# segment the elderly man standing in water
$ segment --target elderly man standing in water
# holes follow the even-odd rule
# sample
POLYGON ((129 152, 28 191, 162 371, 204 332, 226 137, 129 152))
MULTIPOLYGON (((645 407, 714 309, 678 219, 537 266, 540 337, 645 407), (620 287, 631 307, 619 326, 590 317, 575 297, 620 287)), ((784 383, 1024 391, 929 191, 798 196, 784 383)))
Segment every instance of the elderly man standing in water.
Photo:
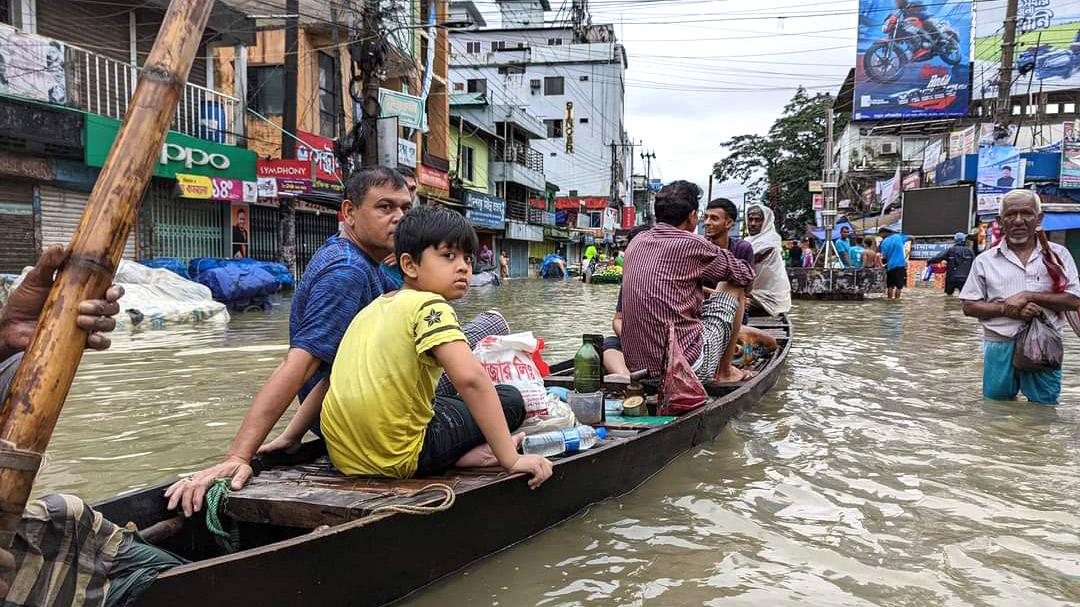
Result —
POLYGON ((983 387, 984 398, 998 400, 1014 400, 1020 391, 1032 402, 1052 405, 1057 404, 1061 386, 1061 371, 1020 371, 1013 368, 1014 338, 1028 321, 1044 313, 1059 332, 1063 313, 1080 309, 1080 289, 1075 262, 1066 248, 1048 241, 1040 230, 1042 217, 1041 202, 1035 191, 1017 189, 1005 194, 998 217, 1005 235, 1002 241, 976 258, 960 296, 965 314, 979 319, 984 329, 984 364, 983 387))

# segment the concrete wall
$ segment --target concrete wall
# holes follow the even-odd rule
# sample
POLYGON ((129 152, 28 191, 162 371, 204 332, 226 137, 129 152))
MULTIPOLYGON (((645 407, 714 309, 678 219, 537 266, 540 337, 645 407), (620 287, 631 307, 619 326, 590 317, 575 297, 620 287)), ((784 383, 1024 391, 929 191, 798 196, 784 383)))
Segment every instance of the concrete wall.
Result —
POLYGON ((454 175, 458 170, 457 163, 459 140, 461 147, 468 147, 473 150, 474 164, 474 171, 473 180, 469 181, 462 179, 463 187, 480 192, 490 193, 489 167, 490 163, 490 148, 487 141, 475 134, 470 134, 470 127, 466 123, 464 136, 460 133, 456 125, 450 127, 450 143, 449 150, 450 172, 454 175))

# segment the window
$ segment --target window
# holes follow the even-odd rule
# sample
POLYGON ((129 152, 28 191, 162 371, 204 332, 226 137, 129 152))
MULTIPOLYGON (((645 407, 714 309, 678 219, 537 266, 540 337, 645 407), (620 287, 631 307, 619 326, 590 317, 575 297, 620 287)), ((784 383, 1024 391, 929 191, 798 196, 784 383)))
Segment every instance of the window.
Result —
POLYGON ((463 145, 461 148, 461 159, 460 163, 462 173, 460 177, 463 181, 470 182, 474 181, 474 151, 472 147, 463 145))
POLYGON ((544 95, 564 95, 564 77, 544 77, 544 95))
POLYGON ((548 45, 551 46, 561 46, 563 41, 562 38, 551 38, 549 39, 548 40, 548 45))
POLYGON ((14 24, 14 21, 12 11, 13 6, 10 0, 0 0, 0 23, 14 24))
POLYGON ((453 84, 453 90, 456 91, 465 91, 465 84, 460 82, 456 82, 454 83, 453 84))
POLYGON ((490 44, 491 51, 498 51, 506 49, 506 41, 492 41, 490 44))
POLYGON ((339 96, 341 89, 341 76, 336 59, 327 53, 318 52, 319 76, 319 134, 330 139, 337 138, 339 122, 339 96))
POLYGON ((471 41, 466 43, 466 52, 469 54, 479 54, 481 51, 481 42, 477 41, 471 41))
POLYGON ((264 115, 282 115, 284 103, 284 66, 251 66, 248 71, 248 82, 247 103, 249 108, 264 115))
POLYGON ((525 66, 521 65, 509 65, 505 66, 498 67, 498 73, 506 75, 520 75, 525 74, 526 70, 525 66))
POLYGON ((1070 114, 1075 112, 1075 104, 1073 103, 1067 103, 1063 104, 1063 113, 1068 113, 1070 114))
POLYGON ((584 81, 589 81, 589 76, 587 75, 583 75, 579 76, 579 81, 586 82, 584 81))
POLYGON ((563 119, 545 119, 544 123, 546 127, 548 138, 563 138, 563 119))
POLYGON ((1055 114, 1059 113, 1059 105, 1055 103, 1049 103, 1046 107, 1046 114, 1055 114))
POLYGON ((472 93, 487 93, 486 79, 469 79, 467 82, 467 92, 472 93))
POLYGON ((589 123, 589 119, 584 117, 579 119, 580 124, 587 124, 589 123))

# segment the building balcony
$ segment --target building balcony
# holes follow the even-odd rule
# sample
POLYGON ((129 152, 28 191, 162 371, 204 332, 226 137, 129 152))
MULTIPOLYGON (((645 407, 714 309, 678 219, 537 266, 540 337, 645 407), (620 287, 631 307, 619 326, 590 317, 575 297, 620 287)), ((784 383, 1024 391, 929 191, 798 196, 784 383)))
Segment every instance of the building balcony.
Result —
MULTIPOLYGON (((65 43, 66 101, 61 105, 117 119, 124 119, 142 68, 97 54, 65 43)), ((242 135, 244 123, 242 119, 243 105, 239 99, 188 82, 181 91, 181 96, 173 115, 170 130, 198 138, 234 146, 238 135, 242 135)))
POLYGON ((492 179, 496 181, 506 181, 519 184, 536 191, 544 191, 546 183, 543 165, 543 154, 533 148, 520 144, 504 144, 500 142, 494 148, 494 154, 492 158, 492 179))

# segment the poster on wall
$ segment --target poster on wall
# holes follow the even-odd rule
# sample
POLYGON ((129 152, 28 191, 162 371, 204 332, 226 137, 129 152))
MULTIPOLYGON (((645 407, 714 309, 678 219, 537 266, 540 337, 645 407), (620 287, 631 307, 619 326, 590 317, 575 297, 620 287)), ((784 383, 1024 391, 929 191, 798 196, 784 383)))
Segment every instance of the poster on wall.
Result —
POLYGON ((249 230, 248 225, 249 205, 245 203, 233 203, 231 209, 231 235, 232 257, 237 258, 249 257, 249 230))
POLYGON ((969 99, 969 43, 972 21, 971 2, 962 0, 945 0, 938 2, 908 2, 904 8, 898 9, 895 0, 860 0, 853 114, 855 120, 933 116, 963 116, 967 114, 969 99))
POLYGON ((22 97, 60 105, 67 104, 65 48, 63 44, 57 41, 31 34, 24 33, 15 28, 5 24, 0 24, 0 94, 22 97))
POLYGON ((979 150, 977 183, 978 211, 982 213, 994 213, 998 210, 1001 198, 1009 191, 1023 186, 1025 162, 1021 157, 1018 149, 1011 146, 984 146, 979 150))
POLYGON ((1059 185, 1063 189, 1080 189, 1080 133, 1072 122, 1064 122, 1061 165, 1059 185))
MULTIPOLYGON (((1072 0, 1019 0, 1017 11, 1016 52, 1014 63, 1016 69, 1012 81, 1011 95, 1026 95, 1029 90, 1044 93, 1080 87, 1080 58, 1075 47, 1080 29, 1080 5, 1072 0)), ((998 93, 1002 42, 1000 29, 1005 21, 1007 2, 981 2, 978 6, 975 31, 974 70, 975 98, 994 98, 998 93)))
POLYGON ((946 159, 945 154, 944 141, 940 139, 936 139, 927 143, 924 149, 923 166, 923 170, 931 170, 946 159))

